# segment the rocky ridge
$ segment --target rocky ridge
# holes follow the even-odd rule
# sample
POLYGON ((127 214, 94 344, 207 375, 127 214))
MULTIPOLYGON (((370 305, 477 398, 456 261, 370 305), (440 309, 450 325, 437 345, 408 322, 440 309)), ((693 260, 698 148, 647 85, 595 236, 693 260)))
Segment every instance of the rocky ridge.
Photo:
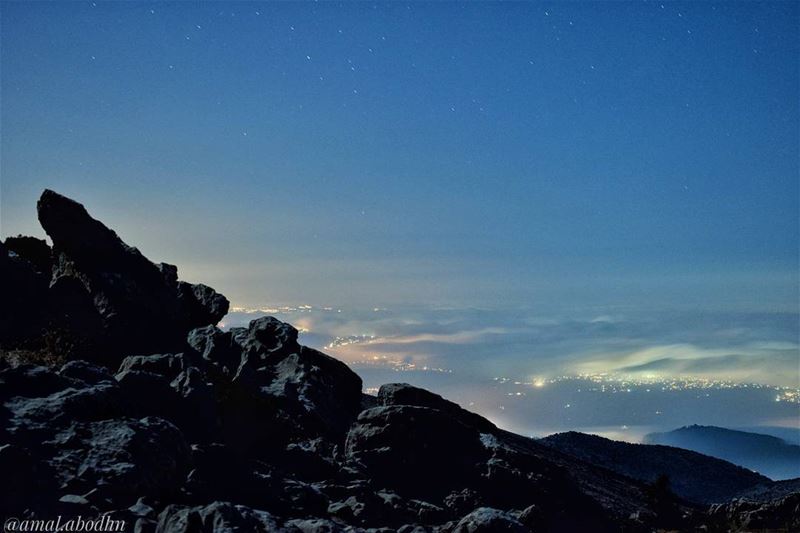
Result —
POLYGON ((227 311, 229 301, 209 287, 179 281, 174 265, 152 263, 74 201, 46 190, 38 203, 39 219, 54 245, 28 237, 10 238, 0 245, 0 290, 5 295, 0 333, 0 475, 12 482, 0 485, 0 516, 51 518, 56 515, 108 516, 125 521, 130 531, 172 533, 243 531, 266 532, 411 532, 584 531, 726 530, 797 523, 797 495, 767 504, 732 503, 708 509, 682 501, 671 493, 495 427, 491 422, 430 392, 404 384, 383 385, 377 396, 363 395, 361 379, 340 361, 298 343, 298 330, 270 316, 254 320, 245 328, 219 329, 216 325, 227 311))

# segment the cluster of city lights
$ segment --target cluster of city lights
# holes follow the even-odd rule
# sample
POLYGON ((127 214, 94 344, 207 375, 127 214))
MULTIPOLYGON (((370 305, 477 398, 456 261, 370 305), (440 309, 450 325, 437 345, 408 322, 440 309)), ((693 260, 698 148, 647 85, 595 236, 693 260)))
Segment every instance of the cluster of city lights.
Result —
POLYGON ((415 371, 445 373, 453 373, 451 369, 420 364, 399 360, 393 357, 382 355, 374 355, 363 359, 346 361, 349 366, 377 366, 384 367, 396 372, 415 371))
POLYGON ((327 349, 333 349, 345 346, 370 342, 376 338, 374 335, 351 335, 347 336, 337 336, 323 348, 327 349))
POLYGON ((307 313, 315 310, 320 311, 342 313, 341 309, 330 307, 317 307, 310 305, 299 305, 297 306, 256 307, 232 307, 229 312, 249 314, 267 314, 271 315, 278 314, 303 313, 307 313))
MULTIPOLYGON (((775 392, 775 402, 800 403, 800 389, 788 387, 782 387, 753 383, 746 383, 697 377, 664 377, 649 375, 635 377, 602 373, 604 374, 588 374, 568 375, 549 378, 539 377, 534 377, 524 381, 506 377, 495 377, 494 381, 500 384, 512 384, 518 386, 531 387, 535 389, 558 383, 573 382, 580 386, 577 391, 609 393, 651 392, 656 391, 664 392, 679 391, 701 391, 735 389, 752 389, 771 390, 775 392)), ((508 393, 509 396, 524 396, 525 392, 508 393)))
POLYGON ((782 402, 795 403, 800 404, 800 389, 782 388, 777 388, 777 393, 775 399, 776 402, 782 402))

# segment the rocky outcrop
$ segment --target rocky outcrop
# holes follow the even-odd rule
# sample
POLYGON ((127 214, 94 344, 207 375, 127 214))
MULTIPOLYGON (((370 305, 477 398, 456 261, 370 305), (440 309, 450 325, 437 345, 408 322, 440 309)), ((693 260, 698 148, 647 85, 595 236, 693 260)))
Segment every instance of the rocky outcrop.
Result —
POLYGON ((709 512, 712 528, 722 531, 740 532, 759 531, 784 531, 789 532, 800 531, 800 493, 793 494, 770 502, 757 502, 745 500, 735 500, 729 503, 713 505, 709 512))
POLYGON ((480 433, 438 410, 414 406, 384 406, 363 411, 348 434, 345 449, 346 458, 354 467, 366 472, 380 485, 396 489, 406 495, 442 499, 452 491, 466 487, 479 480, 481 467, 491 455, 482 442, 480 433), (426 483, 418 482, 436 471, 438 476, 426 483))
POLYGON ((178 281, 176 266, 163 263, 156 265, 134 248, 124 243, 115 232, 90 216, 83 205, 47 189, 41 196, 37 205, 39 220, 53 244, 52 251, 44 241, 28 237, 8 238, 0 252, 0 283, 11 297, 9 304, 19 306, 15 311, 22 315, 0 329, 0 347, 7 351, 14 349, 46 351, 67 358, 86 358, 115 365, 124 355, 181 349, 187 334, 193 328, 217 323, 228 311, 228 299, 206 286, 178 281))
POLYGON ((381 386, 377 395, 377 400, 379 404, 387 406, 394 405, 404 405, 433 408, 449 415, 466 425, 485 432, 490 432, 496 429, 496 426, 486 419, 476 414, 470 412, 432 392, 404 383, 394 383, 381 386))
POLYGON ((52 264, 51 251, 45 240, 32 237, 24 236, 20 236, 7 238, 4 243, 8 251, 29 264, 35 272, 49 276, 51 271, 52 264))
POLYGON ((0 484, 1 517, 103 516, 125 521, 128 531, 174 533, 223 531, 425 533, 485 532, 642 531, 765 524, 769 510, 785 517, 796 512, 795 500, 758 508, 742 504, 716 508, 709 515, 663 491, 494 426, 491 422, 433 393, 405 384, 386 384, 375 397, 363 394, 361 379, 343 363, 299 343, 297 329, 273 317, 261 317, 245 327, 224 331, 214 326, 227 309, 227 300, 207 287, 178 282, 175 266, 153 264, 73 201, 46 190, 39 204, 40 220, 53 241, 52 251, 41 241, 17 239, 0 246, 0 288, 8 290, 12 304, 31 312, 32 322, 16 319, 17 308, 3 306, 0 334, 0 477, 14 482, 0 484), (57 343, 76 339, 64 362, 57 343), (51 331, 53 341, 41 341, 51 331))
POLYGON ((232 445, 249 452, 260 449, 270 449, 290 443, 323 437, 336 440, 342 438, 360 409, 362 383, 360 378, 343 363, 322 353, 297 344, 297 329, 272 317, 265 317, 251 321, 248 328, 233 328, 225 333, 212 326, 191 330, 187 341, 207 366, 207 373, 216 384, 220 398, 219 411, 225 436, 232 445))

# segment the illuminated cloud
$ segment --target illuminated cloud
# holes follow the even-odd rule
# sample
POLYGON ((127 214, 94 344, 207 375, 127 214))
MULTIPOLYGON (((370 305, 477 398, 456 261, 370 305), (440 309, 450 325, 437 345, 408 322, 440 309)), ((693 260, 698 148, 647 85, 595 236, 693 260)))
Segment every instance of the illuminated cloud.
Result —
POLYGON ((770 383, 778 385, 795 387, 800 386, 800 345, 790 342, 756 342, 736 346, 714 347, 709 348, 688 344, 657 345, 622 353, 593 354, 590 360, 576 362, 572 368, 578 373, 614 373, 636 377, 657 376, 675 376, 700 377, 759 383, 770 383))

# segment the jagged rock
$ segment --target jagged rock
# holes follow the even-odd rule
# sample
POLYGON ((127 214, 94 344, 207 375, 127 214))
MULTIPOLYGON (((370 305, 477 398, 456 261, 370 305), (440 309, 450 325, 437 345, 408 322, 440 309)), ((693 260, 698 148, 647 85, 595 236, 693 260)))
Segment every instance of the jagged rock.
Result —
POLYGON ((485 505, 485 498, 473 489, 469 488, 465 488, 460 490, 454 490, 444 498, 443 503, 446 508, 450 510, 451 514, 457 516, 462 516, 474 509, 485 505))
POLYGON ((226 297, 218 293, 212 288, 203 284, 192 284, 182 281, 178 281, 178 297, 186 314, 184 321, 188 326, 187 331, 201 324, 216 324, 229 312, 229 302, 226 297))
POLYGON ((17 438, 34 440, 76 421, 91 422, 126 415, 128 405, 121 389, 116 383, 102 382, 95 385, 75 388, 69 387, 44 397, 34 398, 15 397, 5 402, 5 407, 11 415, 7 427, 7 432, 17 438))
POLYGON ((516 441, 507 437, 511 434, 499 432, 492 435, 482 433, 482 442, 492 452, 492 456, 487 462, 480 493, 483 500, 491 506, 505 508, 523 508, 527 510, 525 525, 540 532, 580 531, 591 530, 599 533, 617 531, 621 522, 620 518, 612 516, 615 510, 605 508, 577 482, 572 471, 554 463, 551 459, 543 457, 533 441, 529 439, 516 441), (542 514, 536 514, 537 509, 543 510, 542 514))
POLYGON ((182 354, 166 354, 162 355, 129 357, 124 360, 116 377, 129 403, 128 413, 135 417, 156 416, 164 418, 181 427, 187 438, 194 442, 207 442, 219 438, 219 424, 214 385, 206 380, 204 373, 194 366, 189 366, 182 354))
POLYGON ((452 533, 499 533, 503 532, 518 533, 528 533, 531 531, 524 526, 514 517, 510 514, 496 509, 486 507, 482 507, 475 510, 460 520, 452 531, 452 533))
POLYGON ((157 518, 157 514, 154 508, 150 505, 148 503, 145 498, 139 498, 136 503, 129 507, 128 511, 129 510, 133 515, 144 518, 157 518))
POLYGON ((93 385, 105 381, 111 382, 115 379, 106 368, 80 360, 74 360, 66 363, 59 369, 58 374, 63 377, 93 385))
POLYGON ((132 403, 124 388, 106 374, 86 363, 71 363, 61 368, 59 373, 39 367, 23 366, 0 371, 0 382, 9 387, 1 387, 4 418, 0 435, 16 449, 24 450, 30 460, 29 465, 39 484, 50 478, 55 484, 41 490, 28 505, 50 511, 61 509, 68 503, 74 506, 75 500, 58 502, 64 495, 83 495, 96 487, 102 494, 93 496, 92 505, 123 502, 145 494, 170 494, 177 488, 176 477, 181 478, 188 455, 188 449, 179 430, 164 420, 153 418, 138 420, 130 417, 132 403), (25 383, 30 384, 25 393, 25 383))
POLYGON ((243 445, 243 449, 251 449, 260 445, 278 444, 282 441, 305 440, 322 436, 336 438, 344 435, 361 406, 361 379, 343 363, 315 350, 297 344, 297 331, 292 327, 272 317, 263 317, 250 322, 248 328, 236 328, 224 333, 213 327, 194 329, 188 336, 188 342, 204 359, 216 364, 223 376, 234 375, 220 407, 226 434, 236 436, 233 440, 243 445), (263 435, 258 426, 264 429, 263 435))
POLYGON ((8 367, 0 371, 0 400, 5 400, 17 396, 31 398, 46 396, 63 390, 69 387, 73 382, 66 377, 58 375, 48 368, 41 366, 23 364, 21 365, 8 367))
POLYGON ((266 316, 251 321, 247 328, 232 328, 230 331, 235 341, 241 348, 242 352, 251 362, 253 366, 257 367, 261 366, 258 361, 265 362, 271 358, 274 360, 292 353, 296 353, 299 349, 298 339, 298 331, 292 326, 273 317, 266 316))
POLYGON ((311 518, 309 519, 295 519, 287 521, 285 525, 286 529, 292 533, 343 533, 351 528, 347 528, 331 520, 318 518, 311 518))
POLYGON ((417 524, 406 524, 397 529, 397 533, 430 533, 431 529, 417 524))
POLYGON ((348 523, 363 525, 374 521, 383 519, 379 510, 379 506, 376 502, 378 498, 373 494, 369 493, 365 493, 359 496, 351 496, 343 501, 331 503, 327 510, 327 513, 348 523))
POLYGON ((49 276, 51 271, 52 265, 51 250, 45 240, 32 237, 20 235, 16 237, 8 237, 4 243, 6 247, 20 258, 30 263, 36 272, 49 276))
POLYGON ((397 528, 410 522, 418 522, 435 523, 441 521, 444 517, 443 509, 426 502, 406 499, 391 491, 385 490, 372 491, 368 490, 356 490, 354 495, 347 496, 344 500, 332 503, 328 508, 328 513, 347 523, 365 526, 378 526, 397 528))
POLYGON ((79 281, 90 295, 102 322, 102 330, 96 332, 97 349, 106 349, 105 359, 119 359, 131 353, 148 353, 182 346, 187 332, 196 327, 217 323, 228 310, 228 301, 206 286, 193 286, 177 281, 176 269, 169 265, 158 266, 152 263, 137 250, 124 243, 116 233, 91 217, 82 205, 47 189, 40 198, 37 207, 40 223, 52 240, 54 260, 52 276, 53 284, 62 278, 73 278, 79 281))
POLYGON ((346 455, 348 460, 364 469, 378 484, 395 489, 402 494, 417 495, 441 499, 453 489, 465 487, 476 482, 476 474, 489 455, 481 440, 480 433, 474 428, 466 425, 444 412, 424 407, 406 406, 383 406, 362 412, 348 434, 346 442, 346 455))
POLYGON ((47 444, 54 456, 48 461, 62 488, 74 492, 84 492, 97 487, 109 500, 120 503, 131 503, 143 494, 166 497, 175 493, 186 466, 188 448, 179 430, 164 420, 153 418, 145 418, 140 420, 118 419, 93 422, 76 422, 54 436, 47 444))
POLYGON ((173 380, 183 371, 192 366, 197 366, 200 362, 186 354, 182 353, 176 353, 174 354, 156 354, 144 356, 140 355, 130 356, 126 357, 120 364, 117 374, 121 374, 127 371, 144 371, 154 373, 162 376, 169 381, 173 380))
POLYGON ((3 296, 3 310, 0 322, 0 346, 5 349, 27 348, 42 336, 49 320, 49 299, 48 294, 49 274, 37 272, 32 263, 22 258, 4 244, 0 242, 0 292, 3 296))
POLYGON ((334 434, 344 434, 360 408, 362 382, 360 378, 343 363, 320 352, 306 347, 301 347, 298 353, 293 353, 278 361, 271 368, 274 377, 262 391, 277 397, 287 398, 298 404, 303 409, 307 423, 323 433, 334 434))
POLYGON ((433 408, 449 414, 465 424, 476 428, 482 432, 490 432, 496 429, 495 425, 481 416, 463 409, 458 405, 432 392, 404 383, 392 383, 381 386, 378 392, 377 400, 380 405, 407 405, 433 408))
POLYGON ((740 532, 751 531, 800 531, 800 492, 769 502, 756 502, 738 499, 726 504, 717 504, 710 507, 709 516, 713 530, 740 532))
POLYGON ((197 328, 189 332, 186 343, 206 360, 216 364, 222 369, 223 373, 231 377, 236 373, 242 361, 242 347, 234 339, 232 331, 224 332, 212 325, 197 328))
POLYGON ((538 505, 534 504, 527 507, 521 512, 517 518, 524 525, 530 529, 535 530, 540 529, 538 530, 545 529, 541 526, 546 523, 547 518, 541 507, 538 505))
POLYGON ((249 508, 241 505, 235 505, 228 502, 215 502, 205 506, 189 507, 170 505, 160 514, 158 524, 156 529, 157 533, 233 533, 237 532, 268 533, 282 533, 287 531, 280 527, 277 520, 268 512, 249 508))

